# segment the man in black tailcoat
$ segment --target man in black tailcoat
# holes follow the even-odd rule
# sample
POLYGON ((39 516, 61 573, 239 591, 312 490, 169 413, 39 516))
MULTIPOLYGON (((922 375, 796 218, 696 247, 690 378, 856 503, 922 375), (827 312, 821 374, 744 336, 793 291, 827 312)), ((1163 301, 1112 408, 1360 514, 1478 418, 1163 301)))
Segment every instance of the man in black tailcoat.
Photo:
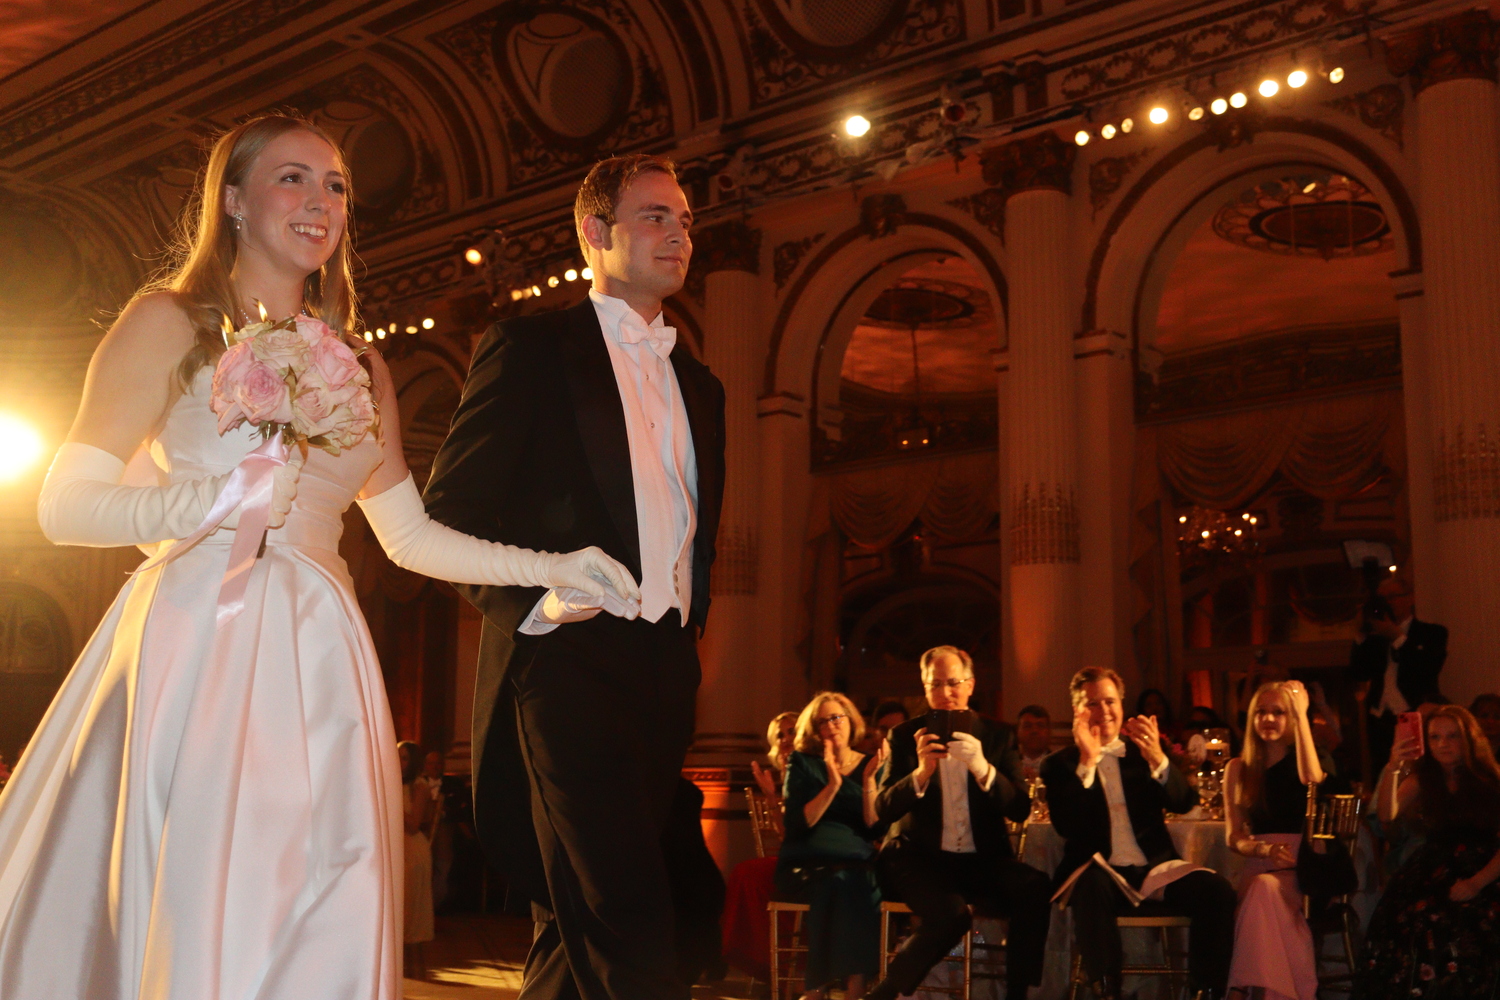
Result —
POLYGON ((1369 710, 1369 774, 1376 774, 1389 757, 1398 714, 1415 710, 1425 702, 1444 702, 1438 680, 1447 655, 1448 629, 1442 625, 1415 619, 1412 586, 1403 573, 1382 580, 1377 591, 1381 600, 1364 608, 1360 625, 1361 638, 1352 645, 1349 678, 1365 686, 1364 704, 1369 710))
MULTIPOLYGON (((1197 793, 1166 756, 1154 717, 1124 718, 1122 678, 1111 668, 1085 667, 1069 683, 1074 713, 1074 745, 1058 750, 1043 763, 1042 772, 1053 829, 1066 840, 1062 859, 1053 876, 1060 885, 1097 852, 1137 890, 1152 868, 1179 857, 1165 824, 1165 812, 1185 813, 1199 802, 1197 793)), ((1232 951, 1236 895, 1228 880, 1213 872, 1194 871, 1166 885, 1162 902, 1148 900, 1136 911, 1105 870, 1094 864, 1078 878, 1069 897, 1078 948, 1087 974, 1100 1000, 1115 1000, 1120 996, 1121 944, 1116 916, 1132 913, 1171 913, 1189 916, 1189 975, 1202 996, 1224 996, 1232 951)))
POLYGON ((882 890, 910 907, 921 923, 891 962, 884 979, 867 994, 868 1000, 888 1000, 914 992, 929 971, 963 936, 971 924, 970 904, 978 904, 979 912, 1009 917, 1007 944, 1007 997, 1024 1000, 1029 987, 1040 983, 1048 924, 1048 883, 1045 874, 1015 859, 1005 820, 1023 821, 1031 805, 1021 772, 1013 728, 968 711, 975 684, 972 659, 957 647, 941 646, 924 652, 920 665, 926 697, 934 712, 899 724, 890 734, 891 754, 876 806, 879 819, 892 825, 878 862, 882 890), (965 731, 938 733, 939 719, 960 719, 965 731))
POLYGON ((472 739, 476 826, 489 858, 529 901, 538 924, 520 995, 527 1000, 582 997, 588 1000, 687 1000, 688 988, 676 975, 671 889, 662 844, 683 759, 692 737, 699 670, 695 641, 704 626, 723 486, 724 400, 722 385, 661 322, 661 301, 681 288, 691 253, 691 213, 670 161, 639 154, 603 160, 588 174, 574 208, 580 243, 594 275, 589 297, 573 308, 497 322, 480 341, 448 437, 436 457, 424 500, 433 518, 475 536, 540 550, 565 551, 596 545, 628 567, 642 586, 640 612, 573 592, 514 587, 461 587, 483 616, 472 739))

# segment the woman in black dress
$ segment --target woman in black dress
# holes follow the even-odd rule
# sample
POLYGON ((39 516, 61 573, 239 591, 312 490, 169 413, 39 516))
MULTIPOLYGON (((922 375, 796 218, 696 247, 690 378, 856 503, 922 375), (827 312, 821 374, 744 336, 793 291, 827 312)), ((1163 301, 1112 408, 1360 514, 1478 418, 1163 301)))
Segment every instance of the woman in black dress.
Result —
POLYGON ((1500 777, 1492 749, 1470 713, 1457 705, 1444 705, 1425 722, 1425 753, 1413 737, 1398 741, 1379 780, 1377 803, 1382 821, 1388 824, 1400 818, 1421 828, 1427 840, 1392 879, 1372 916, 1354 994, 1363 1000, 1454 1000, 1500 996, 1500 777))
POLYGON ((1229 980, 1230 994, 1243 996, 1258 988, 1267 999, 1315 1000, 1318 986, 1312 934, 1304 917, 1295 869, 1306 804, 1306 786, 1322 782, 1324 775, 1307 718, 1308 694, 1298 681, 1264 683, 1254 694, 1247 713, 1247 731, 1242 756, 1232 759, 1226 767, 1224 786, 1227 842, 1231 850, 1249 859, 1242 873, 1233 958, 1229 980))
POLYGON ((861 755, 850 747, 863 736, 863 720, 851 701, 838 692, 819 692, 798 715, 795 749, 788 764, 785 782, 785 834, 776 871, 776 886, 781 897, 810 903, 806 925, 807 953, 804 1000, 822 1000, 826 986, 847 981, 846 996, 851 1000, 862 997, 868 978, 878 972, 879 893, 872 866, 883 829, 876 816, 877 774, 889 751, 884 744, 874 755, 861 755))

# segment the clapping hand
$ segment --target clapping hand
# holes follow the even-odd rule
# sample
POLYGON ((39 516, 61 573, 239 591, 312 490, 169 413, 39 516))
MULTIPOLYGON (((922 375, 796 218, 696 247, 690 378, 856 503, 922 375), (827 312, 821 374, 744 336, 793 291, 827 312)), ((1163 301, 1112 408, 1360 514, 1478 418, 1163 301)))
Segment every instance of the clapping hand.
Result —
POLYGON ((981 741, 971 733, 955 732, 950 741, 947 748, 948 755, 963 762, 978 781, 982 782, 987 775, 990 766, 984 755, 981 741))
POLYGON ((768 799, 775 799, 780 795, 776 784, 774 774, 757 760, 752 760, 751 767, 754 780, 764 796, 768 799))
POLYGON ((884 765, 889 756, 889 740, 882 740, 880 745, 876 752, 869 757, 863 771, 863 780, 866 790, 871 790, 875 786, 880 768, 884 765))
POLYGON ((931 778, 937 767, 938 761, 948 756, 948 752, 940 737, 931 733, 924 727, 916 732, 916 748, 918 759, 918 777, 924 782, 931 778))
POLYGON ((1100 726, 1091 723, 1089 710, 1085 707, 1080 706, 1075 709, 1072 729, 1075 742, 1080 752, 1080 762, 1085 767, 1096 767, 1101 757, 1103 744, 1100 726))
POLYGON ((836 788, 842 784, 843 776, 841 772, 839 756, 834 741, 826 738, 823 742, 823 759, 828 776, 828 784, 836 788))
POLYGON ((1140 715, 1125 721, 1123 728, 1123 734, 1138 746, 1153 772, 1167 759, 1161 747, 1161 739, 1156 717, 1140 715))

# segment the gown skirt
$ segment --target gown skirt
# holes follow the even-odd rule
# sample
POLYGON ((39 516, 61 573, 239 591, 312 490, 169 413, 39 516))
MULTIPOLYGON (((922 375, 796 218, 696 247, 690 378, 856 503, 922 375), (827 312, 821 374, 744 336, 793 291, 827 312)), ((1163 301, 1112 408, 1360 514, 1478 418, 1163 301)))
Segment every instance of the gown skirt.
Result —
MULTIPOLYGON (((215 607, 234 532, 221 528, 177 559, 129 579, 68 675, 0 798, 0 1000, 400 1000, 402 892, 402 801, 394 734, 378 662, 338 545, 342 513, 378 459, 378 447, 368 440, 338 459, 314 451, 303 473, 297 504, 285 527, 273 530, 250 576, 242 614, 216 629, 215 607)), ((201 398, 187 428, 200 445, 194 461, 172 461, 174 479, 225 471, 256 443, 248 434, 219 438, 201 398)))

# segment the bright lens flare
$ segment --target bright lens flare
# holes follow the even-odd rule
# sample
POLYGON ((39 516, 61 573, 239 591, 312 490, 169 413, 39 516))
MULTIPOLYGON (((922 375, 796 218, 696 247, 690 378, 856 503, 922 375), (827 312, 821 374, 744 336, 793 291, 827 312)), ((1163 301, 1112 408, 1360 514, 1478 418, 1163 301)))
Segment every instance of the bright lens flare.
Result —
POLYGON ((1328 79, 1331 84, 1336 84, 1341 83, 1345 76, 1345 70, 1341 67, 1335 67, 1328 72, 1328 79))
POLYGON ((1280 86, 1274 79, 1266 79, 1259 85, 1258 92, 1264 97, 1273 97, 1279 92, 1280 86))
POLYGON ((1227 101, 1223 98, 1215 98, 1210 105, 1210 110, 1216 115, 1221 115, 1227 112, 1229 106, 1227 101))
POLYGON ((430 330, 434 328, 436 322, 431 318, 424 318, 421 322, 422 329, 430 330))
POLYGON ((1117 133, 1116 127, 1112 124, 1106 124, 1101 129, 1101 134, 1104 139, 1108 140, 1113 138, 1117 133))
POLYGON ((852 115, 844 121, 844 129, 847 135, 856 138, 862 137, 870 131, 871 123, 867 118, 861 115, 852 115))
POLYGON ((582 269, 580 276, 585 280, 592 280, 594 275, 591 267, 586 267, 582 269))
POLYGON ((1287 85, 1294 89, 1300 88, 1306 84, 1308 80, 1308 74, 1300 69, 1292 71, 1287 78, 1287 85))
POLYGON ((479 265, 483 260, 483 254, 478 248, 472 248, 467 249, 464 255, 466 261, 472 265, 479 265))
POLYGON ((1242 92, 1236 92, 1228 99, 1231 106, 1235 108, 1242 108, 1246 106, 1248 99, 1246 95, 1242 92))
POLYGON ((1075 135, 1075 143, 1079 146, 1085 146, 1089 142, 1091 137, 1089 132, 1085 130, 1079 130, 1075 135))
POLYGON ((44 444, 39 433, 28 423, 10 414, 0 413, 0 483, 16 480, 31 468, 43 456, 44 444))
POLYGON ((1188 113, 1189 120, 1196 121, 1201 120, 1204 116, 1204 108, 1200 106, 1194 106, 1188 113))
POLYGON ((1170 115, 1165 107, 1158 106, 1151 109, 1148 116, 1151 123, 1158 125, 1165 123, 1170 115))

